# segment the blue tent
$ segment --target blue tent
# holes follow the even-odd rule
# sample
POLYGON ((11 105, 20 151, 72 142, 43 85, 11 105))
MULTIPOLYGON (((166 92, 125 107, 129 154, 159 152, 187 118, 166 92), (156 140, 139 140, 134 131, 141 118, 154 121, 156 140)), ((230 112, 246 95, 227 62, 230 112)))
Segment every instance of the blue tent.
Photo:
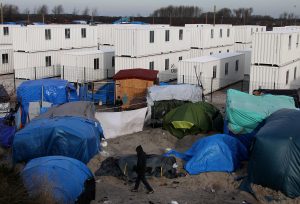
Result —
POLYGON ((75 88, 69 83, 65 80, 55 79, 41 79, 39 80, 31 80, 23 82, 17 89, 17 100, 21 103, 22 113, 22 124, 26 124, 26 122, 29 112, 29 102, 35 102, 44 101, 54 104, 52 105, 57 105, 65 103, 71 101, 77 101, 78 97, 75 88))
POLYGON ((246 160, 248 156, 248 153, 246 148, 240 141, 233 137, 227 135, 221 134, 216 134, 218 135, 211 136, 198 140, 190 149, 183 153, 180 153, 172 150, 166 154, 169 155, 174 155, 186 161, 184 168, 189 174, 194 175, 199 174, 205 172, 232 172, 240 166, 240 161, 246 160))
POLYGON ((4 148, 9 148, 12 144, 13 137, 15 133, 16 129, 16 127, 14 126, 10 126, 4 123, 5 118, 0 118, 0 142, 1 146, 6 147, 4 148))
MULTIPOLYGON (((34 159, 27 163, 21 174, 24 183, 26 188, 31 196, 35 197, 46 192, 50 193, 51 198, 53 198, 56 203, 63 203, 65 204, 74 203, 80 199, 79 197, 83 195, 88 193, 85 184, 87 180, 93 180, 93 175, 86 165, 79 161, 75 159, 70 158, 61 156, 51 156, 47 157, 43 157, 34 159)), ((94 195, 90 195, 90 200, 94 200, 94 195)), ((89 203, 89 200, 86 200, 86 203, 89 203)))
POLYGON ((13 142, 13 158, 15 162, 25 162, 38 157, 56 155, 62 155, 77 159, 85 163, 87 163, 93 156, 99 152, 100 148, 100 140, 103 136, 103 132, 99 122, 76 116, 64 116, 62 117, 46 118, 33 120, 24 128, 16 133, 13 142))

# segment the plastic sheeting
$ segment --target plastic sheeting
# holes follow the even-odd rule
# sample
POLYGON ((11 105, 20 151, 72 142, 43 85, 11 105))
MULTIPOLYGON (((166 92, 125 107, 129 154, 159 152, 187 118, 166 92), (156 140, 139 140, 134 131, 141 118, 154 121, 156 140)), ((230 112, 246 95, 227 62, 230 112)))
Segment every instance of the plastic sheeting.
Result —
POLYGON ((233 137, 227 135, 221 134, 211 136, 198 140, 190 149, 183 153, 180 153, 174 150, 172 150, 165 155, 173 155, 186 161, 184 167, 187 172, 192 175, 199 174, 205 172, 232 172, 240 166, 240 161, 246 160, 248 156, 248 152, 246 148, 240 141, 233 137))
POLYGON ((11 147, 13 139, 14 133, 15 135, 16 128, 14 126, 10 126, 6 124, 5 124, 4 120, 5 120, 4 118, 0 118, 0 143, 3 147, 7 148, 11 147))
POLYGON ((228 121, 228 126, 229 130, 235 134, 245 134, 253 132, 261 122, 273 113, 278 110, 285 108, 296 109, 293 97, 283 96, 277 96, 266 94, 267 95, 257 96, 251 95, 235 90, 230 89, 227 91, 226 112, 226 118, 228 121))
POLYGON ((141 108, 143 109, 131 110, 133 111, 113 112, 96 112, 96 119, 99 120, 102 126, 104 133, 106 139, 114 138, 120 136, 133 133, 142 131, 143 129, 145 117, 147 110, 147 108, 141 108))
POLYGON ((255 140, 248 167, 249 181, 253 183, 267 187, 272 189, 281 191, 288 196, 294 198, 300 196, 300 148, 300 128, 299 124, 300 118, 300 110, 283 109, 274 113, 269 117, 268 117, 264 126, 260 129, 256 135, 255 140))
POLYGON ((78 97, 75 88, 65 80, 55 79, 43 79, 39 80, 31 80, 23 82, 17 89, 17 100, 21 103, 22 111, 22 124, 26 124, 27 117, 29 113, 29 102, 36 102, 43 101, 51 103, 55 105, 62 104, 71 101, 77 101, 78 97))
POLYGON ((15 162, 25 162, 38 157, 56 155, 62 155, 77 159, 85 163, 87 163, 93 156, 99 152, 100 148, 100 139, 103 135, 102 128, 98 122, 74 116, 72 117, 57 117, 49 119, 37 119, 32 121, 23 129, 16 133, 13 143, 13 158, 15 162))
POLYGON ((60 156, 51 156, 47 157, 43 157, 34 159, 27 163, 21 174, 23 180, 26 188, 31 196, 37 196, 46 192, 50 193, 50 196, 54 198, 55 203, 68 204, 75 203, 80 195, 85 191, 85 185, 86 180, 93 178, 93 175, 86 165, 79 161, 71 158, 60 156))

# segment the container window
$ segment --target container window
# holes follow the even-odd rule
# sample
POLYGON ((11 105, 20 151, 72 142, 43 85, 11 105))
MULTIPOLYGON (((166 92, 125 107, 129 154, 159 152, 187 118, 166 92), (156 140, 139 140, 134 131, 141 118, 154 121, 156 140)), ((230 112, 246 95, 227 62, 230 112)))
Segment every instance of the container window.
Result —
POLYGON ((99 68, 99 58, 94 58, 94 70, 98 70, 99 68))
POLYGON ((294 81, 297 77, 297 67, 295 67, 294 70, 294 81))
POLYGON ((221 49, 219 52, 220 53, 222 53, 221 49))
POLYGON ((150 70, 154 70, 154 61, 150 61, 152 62, 149 62, 149 68, 150 70))
POLYGON ((8 54, 2 54, 2 64, 7 64, 8 62, 8 54))
POLYGON ((154 31, 150 31, 150 43, 154 43, 154 31))
POLYGON ((220 29, 220 38, 222 38, 223 31, 224 30, 220 29))
POLYGON ((46 67, 50 67, 51 65, 51 56, 46 56, 45 61, 46 59, 46 67))
POLYGON ((169 41, 170 39, 170 32, 171 31, 167 30, 165 32, 165 41, 169 41))
POLYGON ((81 28, 81 34, 82 38, 86 38, 86 28, 81 28))
POLYGON ((264 31, 262 27, 261 30, 262 33, 264 31))
POLYGON ((213 52, 210 52, 210 55, 213 55, 213 52))
POLYGON ((292 42, 291 44, 292 40, 292 36, 290 34, 289 37, 289 44, 288 45, 290 51, 291 48, 291 46, 292 42))
POLYGON ((45 29, 45 39, 47 40, 51 40, 51 30, 49 29, 45 29))
POLYGON ((70 29, 68 28, 66 29, 65 30, 65 39, 70 39, 70 29))
POLYGON ((9 35, 9 27, 3 27, 3 35, 9 35))
POLYGON ((183 29, 180 29, 179 32, 179 40, 183 40, 183 29))
POLYGON ((225 63, 225 75, 228 75, 228 71, 229 63, 225 63))
POLYGON ((227 29, 227 37, 230 37, 230 29, 227 29))
POLYGON ((235 71, 238 71, 239 69, 239 60, 236 60, 235 65, 235 71))
POLYGON ((165 70, 169 70, 169 59, 165 59, 165 70))
POLYGON ((211 39, 215 38, 214 37, 214 31, 215 30, 211 29, 211 39))
POLYGON ((112 67, 115 67, 115 57, 113 55, 112 60, 112 67))
POLYGON ((286 74, 286 84, 288 84, 289 80, 289 71, 287 71, 286 74))
POLYGON ((213 66, 213 79, 215 79, 217 74, 217 66, 213 66))
POLYGON ((183 57, 181 55, 179 58, 179 61, 182 61, 183 57))
POLYGON ((227 53, 231 52, 229 51, 231 50, 227 49, 227 53))

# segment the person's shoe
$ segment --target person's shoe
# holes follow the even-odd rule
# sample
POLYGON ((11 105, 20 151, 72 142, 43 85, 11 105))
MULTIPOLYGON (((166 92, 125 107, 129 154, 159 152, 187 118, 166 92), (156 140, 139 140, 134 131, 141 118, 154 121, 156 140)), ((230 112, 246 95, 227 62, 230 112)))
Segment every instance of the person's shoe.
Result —
POLYGON ((151 190, 146 193, 148 194, 153 194, 154 192, 154 190, 151 190))
POLYGON ((138 189, 132 189, 131 192, 138 192, 138 189))

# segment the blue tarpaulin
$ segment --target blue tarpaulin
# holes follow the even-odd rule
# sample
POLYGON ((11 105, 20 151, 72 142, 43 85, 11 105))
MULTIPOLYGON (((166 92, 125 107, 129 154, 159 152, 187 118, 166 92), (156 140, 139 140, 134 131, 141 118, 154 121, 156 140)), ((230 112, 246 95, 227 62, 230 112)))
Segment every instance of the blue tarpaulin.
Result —
POLYGON ((84 184, 87 179, 93 178, 93 175, 86 165, 79 161, 75 159, 70 158, 61 156, 50 156, 48 157, 43 157, 34 159, 28 162, 21 174, 23 180, 26 188, 30 195, 34 197, 47 192, 54 198, 55 203, 61 203, 68 204, 75 203, 78 197, 84 192, 85 188, 84 184))
POLYGON ((35 102, 44 101, 54 104, 52 105, 57 105, 65 103, 71 101, 77 101, 78 97, 75 88, 69 83, 65 80, 55 79, 42 79, 40 80, 31 80, 23 82, 17 89, 17 100, 21 103, 22 111, 22 124, 26 124, 27 117, 29 113, 29 102, 35 102))
POLYGON ((114 104, 115 92, 115 83, 113 82, 109 82, 99 88, 96 92, 92 93, 93 92, 88 91, 88 86, 87 84, 80 87, 79 92, 79 97, 81 101, 92 101, 96 103, 102 102, 102 104, 110 105, 114 104))
POLYGON ((25 162, 38 157, 56 155, 62 155, 77 159, 85 163, 87 163, 93 156, 99 152, 100 148, 100 138, 103 137, 103 132, 99 122, 75 116, 67 116, 63 117, 59 117, 39 119, 32 120, 26 127, 16 133, 13 143, 13 158, 15 162, 25 162))
POLYGON ((167 155, 173 155, 186 161, 184 168, 189 174, 194 175, 199 174, 205 172, 232 172, 240 166, 240 162, 248 158, 248 152, 246 148, 240 141, 235 138, 228 135, 220 134, 210 136, 199 140, 195 143, 193 145, 190 149, 183 153, 180 153, 174 150, 167 153, 167 155))
POLYGON ((15 126, 10 126, 5 124, 4 122, 4 118, 0 118, 0 142, 1 146, 6 147, 4 148, 9 148, 12 144, 13 137, 15 133, 16 130, 15 126))

